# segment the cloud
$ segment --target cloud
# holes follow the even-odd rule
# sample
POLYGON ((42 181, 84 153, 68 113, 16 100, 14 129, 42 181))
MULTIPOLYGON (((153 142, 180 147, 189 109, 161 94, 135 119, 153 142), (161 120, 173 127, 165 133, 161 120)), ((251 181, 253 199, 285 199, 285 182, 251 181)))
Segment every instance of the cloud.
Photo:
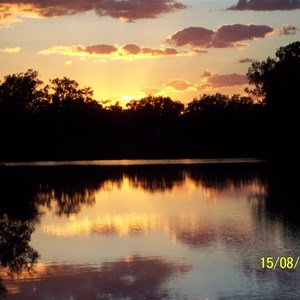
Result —
POLYGON ((198 87, 199 90, 210 89, 229 87, 237 86, 242 85, 248 84, 248 78, 244 75, 239 74, 235 73, 223 75, 215 74, 213 74, 207 71, 205 71, 202 75, 202 83, 198 87))
POLYGON ((117 0, 110 0, 106 1, 99 1, 104 4, 96 8, 96 13, 101 16, 109 16, 120 19, 126 21, 134 21, 140 19, 153 18, 157 18, 159 15, 171 12, 180 10, 186 8, 186 6, 176 1, 172 0, 125 0, 121 1, 117 0))
POLYGON ((244 75, 239 74, 235 73, 229 74, 216 74, 206 71, 201 75, 201 83, 192 83, 188 81, 181 79, 173 79, 169 81, 164 84, 164 88, 166 92, 171 90, 176 92, 195 91, 211 90, 215 89, 226 88, 241 86, 245 85, 249 83, 248 78, 244 75))
POLYGON ((196 51, 179 51, 174 48, 158 48, 144 47, 134 44, 127 44, 123 46, 114 45, 106 44, 94 44, 96 45, 84 46, 80 45, 64 46, 53 46, 47 49, 40 51, 39 54, 46 55, 58 54, 68 56, 77 56, 81 58, 88 57, 98 57, 118 59, 128 59, 141 58, 152 57, 175 56, 186 56, 198 54, 196 51))
POLYGON ((204 78, 209 77, 213 74, 212 73, 206 70, 206 71, 203 72, 202 77, 206 77, 204 78))
POLYGON ((162 287, 169 283, 170 278, 175 278, 179 280, 191 270, 192 266, 184 262, 172 261, 159 256, 149 256, 129 255, 112 261, 107 260, 98 266, 86 266, 78 270, 78 265, 64 264, 46 264, 37 269, 40 279, 35 281, 34 290, 32 287, 32 281, 25 280, 20 287, 20 294, 26 291, 28 295, 28 299, 43 299, 46 293, 49 299, 65 299, 67 294, 71 295, 68 299, 142 299, 140 298, 151 299, 173 298, 173 292, 167 290, 162 292, 162 287), (71 282, 73 288, 68 288, 71 282), (65 291, 72 289, 70 293, 65 291), (63 276, 57 275, 62 273, 63 276))
POLYGON ((110 54, 117 51, 118 49, 116 46, 112 45, 103 44, 99 44, 97 45, 93 45, 85 47, 80 49, 80 52, 85 52, 91 54, 103 54, 105 55, 110 54))
POLYGON ((126 53, 131 54, 138 54, 141 52, 141 48, 138 45, 134 44, 128 44, 122 47, 122 48, 126 53))
POLYGON ((180 52, 174 48, 157 48, 145 47, 141 47, 135 44, 127 44, 123 46, 122 49, 126 54, 131 55, 136 55, 140 54, 142 56, 166 56, 170 55, 170 56, 179 54, 183 54, 183 53, 187 54, 187 52, 180 52))
POLYGON ((148 96, 149 95, 153 95, 157 94, 161 92, 161 90, 157 88, 152 88, 146 87, 141 89, 140 88, 139 93, 142 93, 148 96))
POLYGON ((12 23, 17 23, 22 21, 22 18, 39 18, 43 17, 39 15, 35 9, 34 11, 32 4, 28 3, 31 1, 13 1, 7 0, 6 2, 2 3, 0 3, 0 24, 4 24, 5 26, 10 27, 12 23))
POLYGON ((5 48, 0 48, 0 52, 5 53, 19 53, 21 49, 20 47, 7 47, 5 48))
POLYGON ((201 27, 189 27, 175 33, 168 38, 168 41, 176 45, 177 46, 183 46, 189 44, 195 47, 197 46, 208 47, 213 39, 214 31, 201 27))
POLYGON ((252 40, 255 38, 264 38, 266 34, 272 32, 273 28, 269 26, 265 25, 257 25, 251 24, 249 25, 236 24, 232 25, 224 25, 218 28, 215 35, 214 39, 216 45, 220 40, 220 44, 224 43, 224 46, 232 45, 232 43, 245 40, 252 40))
POLYGON ((243 58, 245 59, 241 59, 240 58, 239 63, 250 63, 254 62, 254 60, 250 58, 243 58))
POLYGON ((170 82, 165 83, 165 87, 169 87, 173 89, 173 90, 180 91, 193 90, 197 90, 197 86, 196 88, 195 85, 187 81, 179 79, 176 79, 172 80, 168 81, 170 82))
POLYGON ((207 52, 209 51, 205 50, 195 48, 192 50, 196 53, 200 54, 204 54, 209 53, 207 52))
POLYGON ((300 1, 298 0, 239 0, 236 4, 228 8, 228 10, 248 10, 263 11, 284 10, 291 10, 300 9, 300 1))
POLYGON ((3 4, 0 4, 0 23, 6 22, 5 21, 10 19, 13 18, 13 15, 11 11, 10 12, 10 8, 7 3, 3 4))
POLYGON ((277 31, 279 35, 295 35, 297 30, 299 30, 296 26, 289 24, 287 24, 282 27, 277 29, 276 31, 277 31))
POLYGON ((99 16, 108 16, 125 21, 133 22, 139 19, 143 19, 156 18, 163 14, 178 11, 187 7, 176 0, 92 0, 41 0, 8 0, 5 2, 0 4, 0 23, 17 17, 37 17, 48 18, 73 15, 90 11, 94 11, 99 16))
POLYGON ((214 30, 210 30, 202 27, 189 27, 179 31, 175 33, 168 37, 167 42, 174 45, 179 46, 190 45, 194 47, 211 48, 241 47, 245 45, 241 41, 249 40, 253 40, 255 38, 264 38, 268 34, 274 31, 272 27, 265 25, 256 25, 252 24, 248 25, 236 24, 231 25, 221 25, 218 29, 214 30))

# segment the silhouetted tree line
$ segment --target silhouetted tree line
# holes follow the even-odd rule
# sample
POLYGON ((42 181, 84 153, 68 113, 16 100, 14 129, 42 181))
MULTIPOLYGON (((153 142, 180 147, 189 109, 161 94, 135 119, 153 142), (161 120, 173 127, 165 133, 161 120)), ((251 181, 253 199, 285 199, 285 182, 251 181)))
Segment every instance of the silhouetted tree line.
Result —
POLYGON ((246 91, 253 97, 237 95, 229 96, 218 93, 214 95, 203 95, 185 105, 178 101, 173 101, 169 97, 149 96, 139 100, 133 100, 126 105, 126 110, 117 104, 107 106, 93 98, 93 90, 88 87, 80 87, 76 81, 65 77, 53 79, 47 86, 40 80, 38 72, 30 69, 27 72, 5 76, 0 85, 0 122, 1 160, 78 159, 161 157, 180 157, 245 156, 275 157, 285 154, 293 155, 299 151, 300 105, 299 99, 300 41, 278 49, 275 59, 269 58, 262 62, 255 61, 249 69, 247 74, 250 85, 255 87, 246 91))

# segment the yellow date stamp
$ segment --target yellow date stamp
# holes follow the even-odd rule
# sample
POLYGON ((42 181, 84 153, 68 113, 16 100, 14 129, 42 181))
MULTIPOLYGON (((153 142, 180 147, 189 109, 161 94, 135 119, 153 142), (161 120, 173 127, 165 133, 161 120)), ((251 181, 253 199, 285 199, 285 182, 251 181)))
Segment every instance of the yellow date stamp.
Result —
POLYGON ((296 257, 288 256, 278 256, 276 257, 271 256, 267 257, 261 257, 261 268, 264 269, 270 269, 275 270, 276 268, 279 269, 286 269, 295 270, 299 264, 300 256, 296 257))

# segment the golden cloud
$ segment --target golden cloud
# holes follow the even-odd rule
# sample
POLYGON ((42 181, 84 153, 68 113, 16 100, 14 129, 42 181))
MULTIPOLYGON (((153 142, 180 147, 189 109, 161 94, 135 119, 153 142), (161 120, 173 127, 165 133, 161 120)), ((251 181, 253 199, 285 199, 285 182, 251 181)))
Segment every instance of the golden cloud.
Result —
POLYGON ((19 19, 24 17, 33 18, 39 17, 44 18, 49 18, 74 15, 90 11, 94 11, 99 16, 109 16, 124 21, 132 22, 141 19, 156 18, 163 14, 174 12, 184 9, 186 6, 175 0, 125 0, 121 1, 117 0, 76 0, 78 1, 68 0, 6 0, 6 2, 0 4, 0 22, 8 21, 14 19, 19 19))
POLYGON ((0 52, 5 53, 19 53, 21 49, 20 47, 7 47, 5 48, 0 48, 0 52))
POLYGON ((194 51, 179 51, 174 48, 160 48, 142 47, 135 44, 127 44, 123 46, 114 45, 106 44, 97 44, 89 46, 86 47, 81 45, 63 46, 64 45, 57 46, 53 46, 47 49, 39 51, 39 54, 46 55, 58 54, 66 56, 90 57, 95 57, 119 59, 131 59, 153 57, 176 56, 188 56, 198 54, 194 51))

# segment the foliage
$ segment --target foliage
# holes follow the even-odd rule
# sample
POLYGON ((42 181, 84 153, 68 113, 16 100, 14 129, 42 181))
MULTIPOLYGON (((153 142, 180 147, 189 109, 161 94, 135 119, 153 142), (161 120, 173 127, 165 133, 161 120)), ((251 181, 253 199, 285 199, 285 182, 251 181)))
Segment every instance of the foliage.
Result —
POLYGON ((33 267, 37 260, 39 256, 38 252, 28 245, 34 228, 28 221, 23 222, 18 220, 10 220, 6 214, 0 220, 0 261, 2 267, 8 268, 8 273, 12 278, 20 276, 24 272, 32 273, 33 267))
POLYGON ((93 102, 93 90, 89 87, 79 88, 79 84, 74 80, 65 77, 61 79, 57 78, 50 80, 51 84, 51 90, 53 91, 50 95, 50 102, 54 105, 59 105, 76 106, 84 104, 93 102))
POLYGON ((38 72, 30 69, 24 73, 15 74, 6 76, 0 86, 0 109, 6 113, 8 112, 25 114, 23 113, 28 112, 32 112, 36 110, 36 107, 40 101, 44 100, 47 96, 47 88, 39 88, 43 83, 39 78, 38 72))
POLYGON ((6 76, 0 86, 0 138, 2 142, 0 153, 1 160, 30 159, 36 160, 53 159, 82 159, 156 157, 185 156, 263 156, 291 152, 296 153, 300 146, 300 127, 299 114, 300 110, 298 77, 300 68, 300 41, 279 48, 274 59, 270 57, 261 62, 255 61, 249 69, 247 74, 250 83, 254 88, 248 91, 253 97, 237 95, 229 96, 218 93, 211 95, 204 94, 186 104, 161 96, 150 96, 129 102, 125 109, 118 103, 105 107, 99 102, 93 99, 93 90, 88 87, 81 87, 76 81, 66 77, 50 80, 50 84, 46 85, 40 80, 38 72, 32 70, 22 73, 6 76))
POLYGON ((156 97, 152 96, 148 96, 139 100, 134 100, 128 103, 126 106, 128 110, 144 115, 150 115, 158 117, 178 117, 182 113, 184 109, 184 105, 180 102, 171 100, 169 97, 164 97, 160 96, 156 97))
POLYGON ((300 90, 299 81, 300 59, 300 42, 298 41, 278 49, 276 53, 276 58, 272 58, 268 57, 265 61, 259 62, 257 61, 253 62, 247 73, 247 77, 249 78, 249 83, 254 86, 254 89, 248 91, 254 95, 263 99, 268 108, 274 111, 282 111, 282 110, 291 112, 295 110, 299 112, 300 106, 299 98, 300 90))

